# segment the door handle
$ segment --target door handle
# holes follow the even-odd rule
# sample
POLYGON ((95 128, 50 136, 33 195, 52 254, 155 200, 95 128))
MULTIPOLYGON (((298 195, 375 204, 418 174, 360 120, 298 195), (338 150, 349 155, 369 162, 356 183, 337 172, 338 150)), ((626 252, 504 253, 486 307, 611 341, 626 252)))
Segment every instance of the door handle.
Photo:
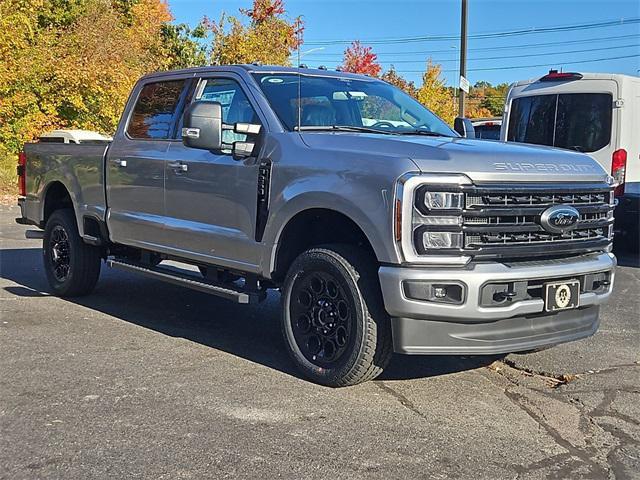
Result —
POLYGON ((112 159, 111 162, 115 164, 119 167, 123 168, 127 166, 127 161, 122 159, 112 159))
POLYGON ((184 163, 180 162, 172 162, 168 164, 169 167, 177 171, 178 172, 187 172, 188 170, 188 165, 184 163))

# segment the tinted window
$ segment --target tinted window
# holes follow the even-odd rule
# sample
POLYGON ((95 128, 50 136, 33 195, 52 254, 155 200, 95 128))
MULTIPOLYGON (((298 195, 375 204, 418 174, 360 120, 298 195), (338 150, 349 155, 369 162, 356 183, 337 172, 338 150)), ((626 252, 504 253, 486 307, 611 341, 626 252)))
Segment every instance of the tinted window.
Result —
POLYGON ((171 137, 177 109, 185 82, 184 80, 151 83, 144 86, 139 96, 135 106, 126 132, 133 138, 150 139, 167 139, 171 137))
POLYGON ((524 97, 513 100, 509 122, 507 140, 552 146, 576 150, 589 153, 597 151, 609 144, 612 124, 612 98, 611 94, 578 93, 524 97))
POLYGON ((594 152, 608 145, 611 137, 612 107, 612 96, 608 94, 560 94, 556 119, 555 146, 563 148, 575 149, 584 152, 594 152))
MULTIPOLYGON (((199 92, 197 100, 204 101, 218 102, 222 105, 223 123, 231 125, 237 123, 260 123, 255 111, 241 87, 236 81, 228 79, 207 79, 199 92)), ((225 143, 232 143, 235 141, 243 141, 247 138, 245 134, 237 134, 230 130, 223 130, 222 135, 222 141, 225 143)))
POLYGON ((557 95, 544 95, 518 98, 512 101, 507 140, 511 141, 553 146, 554 124, 557 95))
POLYGON ((500 138, 500 133, 501 127, 498 125, 481 125, 473 127, 476 134, 476 138, 482 139, 499 140, 500 138))

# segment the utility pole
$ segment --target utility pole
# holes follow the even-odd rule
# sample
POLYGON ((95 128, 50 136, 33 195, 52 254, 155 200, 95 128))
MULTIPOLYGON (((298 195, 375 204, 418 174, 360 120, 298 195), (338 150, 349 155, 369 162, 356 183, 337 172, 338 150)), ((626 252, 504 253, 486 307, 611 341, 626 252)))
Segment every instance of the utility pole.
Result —
MULTIPOLYGON (((467 0, 462 0, 461 23, 460 53, 460 76, 467 78, 466 77, 466 63, 467 41, 467 0)), ((466 95, 464 90, 460 89, 459 94, 459 109, 458 116, 463 117, 465 116, 465 99, 466 95)))

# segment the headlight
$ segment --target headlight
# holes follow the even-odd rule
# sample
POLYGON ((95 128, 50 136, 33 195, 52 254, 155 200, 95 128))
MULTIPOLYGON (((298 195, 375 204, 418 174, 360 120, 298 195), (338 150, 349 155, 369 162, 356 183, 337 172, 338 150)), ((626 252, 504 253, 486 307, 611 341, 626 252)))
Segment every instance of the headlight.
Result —
POLYGON ((416 252, 420 255, 427 255, 431 249, 460 249, 463 245, 463 236, 461 231, 448 231, 457 230, 462 226, 462 211, 464 207, 464 193, 457 191, 437 191, 444 186, 440 185, 424 185, 417 188, 414 201, 415 205, 412 220, 414 235, 414 244, 416 252))
POLYGON ((415 263, 467 264, 470 257, 463 254, 464 240, 462 229, 463 220, 462 216, 465 206, 465 195, 462 188, 473 183, 464 175, 448 174, 446 175, 412 175, 400 181, 396 205, 397 211, 395 220, 397 241, 401 247, 404 258, 408 261, 415 263))
POLYGON ((463 194, 454 192, 441 192, 429 191, 423 188, 421 193, 419 192, 423 206, 428 210, 440 210, 463 209, 463 194))
POLYGON ((453 248, 462 248, 463 236, 462 232, 435 232, 422 229, 416 229, 416 245, 419 247, 418 242, 421 242, 423 248, 417 248, 420 253, 421 249, 424 253, 428 253, 428 250, 432 249, 453 248))

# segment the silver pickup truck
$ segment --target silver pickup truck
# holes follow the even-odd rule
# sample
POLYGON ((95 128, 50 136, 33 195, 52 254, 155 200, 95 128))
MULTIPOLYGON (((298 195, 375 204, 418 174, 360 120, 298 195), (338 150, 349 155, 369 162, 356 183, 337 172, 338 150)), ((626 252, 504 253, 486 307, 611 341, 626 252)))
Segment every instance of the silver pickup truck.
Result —
POLYGON ((611 294, 616 261, 611 251, 614 198, 612 179, 588 155, 542 147, 463 138, 430 111, 398 89, 378 79, 339 72, 252 65, 201 68, 147 75, 136 84, 111 143, 59 144, 48 142, 26 144, 19 166, 22 193, 20 222, 43 228, 44 268, 53 293, 62 296, 90 294, 98 279, 101 263, 244 303, 261 301, 269 288, 281 290, 283 343, 300 370, 313 381, 332 386, 347 386, 374 378, 383 371, 393 351, 406 354, 494 354, 529 350, 591 336, 598 328, 599 307, 611 294))

